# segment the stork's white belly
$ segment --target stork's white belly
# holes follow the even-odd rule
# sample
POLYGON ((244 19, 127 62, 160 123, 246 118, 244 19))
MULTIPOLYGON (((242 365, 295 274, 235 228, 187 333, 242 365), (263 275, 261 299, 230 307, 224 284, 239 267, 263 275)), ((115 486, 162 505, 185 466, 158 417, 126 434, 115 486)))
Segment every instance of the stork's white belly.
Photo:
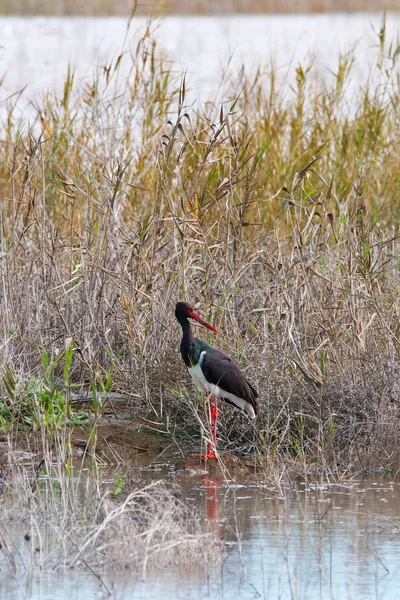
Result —
POLYGON ((224 398, 232 402, 236 406, 246 412, 251 418, 255 418, 255 413, 253 408, 249 402, 229 392, 225 391, 218 386, 207 381, 201 368, 201 367, 206 351, 202 351, 200 355, 199 362, 194 366, 187 369, 196 386, 201 392, 215 395, 219 397, 224 398))

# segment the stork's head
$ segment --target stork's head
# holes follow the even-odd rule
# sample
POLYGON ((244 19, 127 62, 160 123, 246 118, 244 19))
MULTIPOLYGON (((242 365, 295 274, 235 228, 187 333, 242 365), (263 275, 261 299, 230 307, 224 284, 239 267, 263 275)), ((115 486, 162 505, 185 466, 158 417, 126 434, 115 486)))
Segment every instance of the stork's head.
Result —
POLYGON ((203 319, 195 312, 193 310, 190 305, 184 302, 177 302, 175 310, 175 315, 178 321, 180 322, 185 319, 192 319, 196 321, 203 326, 216 333, 219 333, 213 326, 208 323, 203 319))

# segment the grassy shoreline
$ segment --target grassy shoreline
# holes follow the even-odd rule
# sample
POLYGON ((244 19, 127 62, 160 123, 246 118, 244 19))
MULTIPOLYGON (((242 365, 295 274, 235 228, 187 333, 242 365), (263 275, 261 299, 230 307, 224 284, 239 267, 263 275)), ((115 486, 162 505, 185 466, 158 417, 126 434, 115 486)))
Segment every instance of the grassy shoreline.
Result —
POLYGON ((400 11, 400 4, 399 0, 342 0, 302 0, 298 1, 288 0, 253 0, 249 3, 242 0, 201 0, 197 2, 190 2, 179 0, 167 0, 163 2, 151 2, 137 3, 130 0, 89 0, 83 4, 75 0, 59 0, 55 2, 47 0, 3 0, 1 10, 2 15, 12 14, 21 15, 55 15, 62 16, 73 15, 106 16, 114 15, 129 16, 135 6, 136 14, 145 15, 162 10, 163 14, 197 15, 260 14, 305 14, 339 12, 371 12, 400 11))
POLYGON ((308 64, 298 66, 292 95, 277 84, 275 69, 249 80, 245 74, 227 90, 223 106, 207 102, 197 107, 186 106, 186 81, 160 57, 149 28, 132 56, 120 56, 98 71, 94 79, 76 82, 70 70, 60 97, 49 94, 35 104, 34 127, 29 131, 15 117, 15 97, 1 126, 0 181, 2 191, 0 265, 1 391, 0 424, 4 433, 23 427, 47 431, 50 438, 58 431, 102 414, 104 396, 122 393, 134 418, 141 416, 189 451, 198 449, 204 416, 201 398, 196 397, 179 356, 180 329, 174 318, 175 301, 187 299, 223 333, 208 340, 233 356, 260 390, 261 412, 255 426, 226 406, 221 413, 220 451, 261 457, 267 466, 284 469, 285 460, 294 460, 323 477, 383 468, 396 473, 400 466, 399 421, 399 190, 400 154, 396 145, 398 130, 398 47, 385 38, 384 22, 377 38, 376 64, 369 84, 354 93, 351 117, 345 91, 351 79, 352 55, 341 56, 333 82, 316 81, 308 64), (86 392, 91 401, 84 415, 74 407, 75 395, 86 392), (118 79, 122 60, 132 60, 129 78, 118 79))

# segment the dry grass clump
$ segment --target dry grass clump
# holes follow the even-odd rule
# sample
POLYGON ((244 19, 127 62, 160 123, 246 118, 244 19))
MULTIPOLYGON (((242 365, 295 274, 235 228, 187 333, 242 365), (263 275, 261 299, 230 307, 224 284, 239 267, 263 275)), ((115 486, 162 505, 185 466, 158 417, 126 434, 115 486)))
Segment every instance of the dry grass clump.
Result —
POLYGON ((399 329, 399 184, 397 46, 386 41, 384 22, 378 36, 376 64, 367 85, 346 94, 351 78, 352 56, 341 57, 331 82, 316 79, 307 64, 297 66, 295 87, 280 86, 275 70, 247 79, 245 74, 225 92, 225 103, 188 106, 184 79, 178 78, 159 56, 149 30, 139 44, 127 79, 119 77, 121 64, 131 58, 122 54, 91 81, 76 82, 69 72, 62 98, 47 95, 34 107, 35 123, 30 131, 16 120, 13 106, 2 126, 0 177, 2 191, 1 290, 0 319, 3 369, 35 377, 40 371, 44 351, 48 355, 54 381, 64 381, 64 386, 90 386, 94 389, 121 391, 149 408, 149 418, 169 431, 194 432, 195 417, 183 409, 182 398, 194 398, 178 354, 180 331, 173 314, 176 300, 187 299, 223 333, 212 341, 235 358, 260 390, 261 412, 255 428, 227 407, 220 446, 231 450, 286 453, 320 466, 330 465, 341 470, 362 462, 363 449, 385 446, 375 465, 397 469, 399 329), (65 352, 72 339, 74 348, 65 377, 65 352), (383 422, 391 433, 382 437, 383 422))
POLYGON ((201 531, 199 520, 193 514, 194 510, 177 497, 177 491, 175 494, 168 491, 161 482, 155 482, 142 489, 140 488, 130 492, 123 501, 116 506, 110 505, 101 528, 88 536, 86 541, 92 552, 96 552, 97 560, 111 562, 119 568, 128 568, 133 566, 144 575, 152 568, 181 567, 188 567, 192 570, 198 568, 202 569, 215 563, 221 556, 218 540, 211 534, 201 531))

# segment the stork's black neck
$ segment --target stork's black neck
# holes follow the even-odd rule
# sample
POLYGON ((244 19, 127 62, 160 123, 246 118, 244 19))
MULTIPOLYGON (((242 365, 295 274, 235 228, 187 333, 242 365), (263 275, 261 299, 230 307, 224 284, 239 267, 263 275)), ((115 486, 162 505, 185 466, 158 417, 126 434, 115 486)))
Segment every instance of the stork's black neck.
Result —
POLYGON ((198 363, 201 351, 199 345, 197 338, 194 338, 190 323, 186 316, 179 316, 177 318, 182 328, 183 335, 180 346, 181 354, 184 361, 187 367, 192 367, 198 363))

